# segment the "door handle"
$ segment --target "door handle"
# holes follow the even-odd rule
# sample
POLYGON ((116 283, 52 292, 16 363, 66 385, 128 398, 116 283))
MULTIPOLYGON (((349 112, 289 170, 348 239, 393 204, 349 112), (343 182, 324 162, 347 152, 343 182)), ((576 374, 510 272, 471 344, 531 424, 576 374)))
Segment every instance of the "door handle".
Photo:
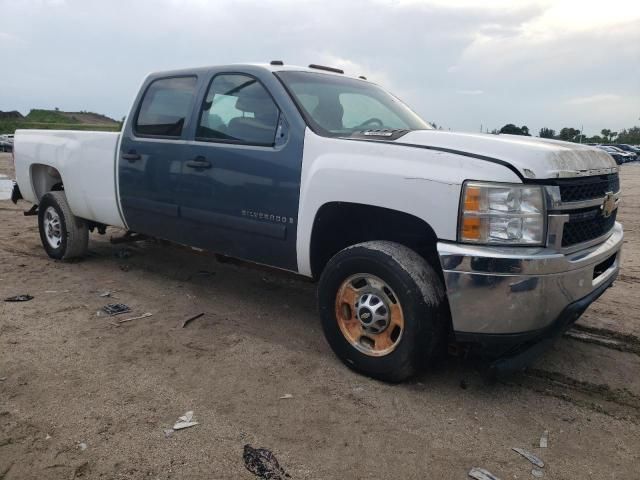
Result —
POLYGON ((190 168, 199 169, 208 169, 212 167, 212 164, 208 161, 207 161, 205 157, 199 156, 194 159, 186 162, 186 166, 190 168))
POLYGON ((136 152, 132 150, 127 153, 122 154, 122 159, 126 160, 130 162, 133 162, 141 159, 141 155, 136 152))

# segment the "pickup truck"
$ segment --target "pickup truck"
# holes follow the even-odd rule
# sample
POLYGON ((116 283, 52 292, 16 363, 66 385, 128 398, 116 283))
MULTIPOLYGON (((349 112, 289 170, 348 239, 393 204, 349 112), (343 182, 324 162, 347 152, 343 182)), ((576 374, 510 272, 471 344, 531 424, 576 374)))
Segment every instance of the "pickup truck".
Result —
POLYGON ((569 325, 614 282, 619 270, 623 230, 616 220, 620 189, 618 166, 606 152, 588 146, 523 136, 462 133, 436 130, 393 95, 363 77, 348 77, 340 70, 324 66, 294 67, 276 61, 262 65, 232 65, 154 73, 145 79, 120 133, 74 131, 18 130, 13 145, 17 184, 14 199, 25 198, 37 213, 41 241, 47 254, 57 260, 83 256, 87 251, 89 231, 104 233, 106 225, 297 273, 317 281, 319 310, 324 334, 335 353, 349 368, 388 381, 400 381, 433 363, 447 348, 490 355, 497 369, 520 368, 569 325))

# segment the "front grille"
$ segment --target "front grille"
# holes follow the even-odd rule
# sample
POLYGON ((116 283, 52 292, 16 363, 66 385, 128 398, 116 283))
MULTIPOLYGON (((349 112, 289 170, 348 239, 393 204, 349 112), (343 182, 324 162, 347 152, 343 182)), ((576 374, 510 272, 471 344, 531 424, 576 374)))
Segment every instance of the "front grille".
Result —
POLYGON ((562 247, 567 247, 592 240, 604 235, 613 228, 616 219, 617 209, 608 217, 603 216, 600 207, 595 208, 569 214, 569 221, 564 224, 562 240, 562 247))
POLYGON ((560 179, 556 181, 560 189, 560 193, 562 202, 571 202, 582 201, 591 199, 604 197, 607 192, 617 193, 620 189, 619 177, 617 173, 613 174, 596 176, 591 177, 568 179, 560 179))

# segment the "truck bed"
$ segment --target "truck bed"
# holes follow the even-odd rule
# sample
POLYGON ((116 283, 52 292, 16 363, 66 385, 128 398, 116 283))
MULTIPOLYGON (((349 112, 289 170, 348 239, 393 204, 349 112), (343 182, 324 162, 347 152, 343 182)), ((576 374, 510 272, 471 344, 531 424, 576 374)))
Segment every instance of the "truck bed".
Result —
POLYGON ((107 132, 55 130, 18 130, 15 135, 14 152, 17 183, 24 198, 36 205, 56 180, 58 173, 61 178, 67 199, 73 213, 81 218, 109 225, 125 227, 118 205, 116 165, 116 155, 121 133, 107 132))

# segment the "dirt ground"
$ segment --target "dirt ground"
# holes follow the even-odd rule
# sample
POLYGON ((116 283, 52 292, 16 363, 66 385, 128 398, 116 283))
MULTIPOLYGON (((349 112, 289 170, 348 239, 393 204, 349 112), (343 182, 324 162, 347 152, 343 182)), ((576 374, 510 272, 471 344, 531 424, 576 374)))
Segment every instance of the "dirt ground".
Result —
MULTIPOLYGON (((45 255, 38 236, 36 218, 21 215, 29 204, 0 201, 0 298, 29 292, 35 299, 22 303, 0 302, 0 480, 33 478, 196 479, 256 478, 243 466, 243 445, 269 448, 292 478, 464 479, 472 466, 484 467, 503 479, 532 479, 532 465, 510 449, 522 446, 545 460, 545 479, 640 479, 640 164, 622 167, 624 196, 620 217, 627 232, 620 280, 580 319, 579 324, 526 372, 492 385, 485 382, 472 362, 454 358, 409 383, 388 385, 351 372, 336 359, 324 340, 316 311, 314 285, 292 276, 248 266, 218 263, 214 257, 176 246, 147 242, 124 246, 109 244, 109 236, 120 235, 118 230, 91 237, 89 258, 75 263, 54 262, 45 255), (127 303, 133 311, 126 318, 149 312, 153 315, 114 327, 112 318, 95 314, 104 304, 115 302, 127 303), (189 409, 200 424, 165 437, 164 431, 189 409), (549 431, 549 446, 544 450, 537 445, 544 430, 549 431), (182 320, 201 311, 206 314, 180 329, 182 320), (99 296, 109 290, 112 298, 99 296)), ((0 173, 13 175, 9 154, 0 154, 0 173)))

